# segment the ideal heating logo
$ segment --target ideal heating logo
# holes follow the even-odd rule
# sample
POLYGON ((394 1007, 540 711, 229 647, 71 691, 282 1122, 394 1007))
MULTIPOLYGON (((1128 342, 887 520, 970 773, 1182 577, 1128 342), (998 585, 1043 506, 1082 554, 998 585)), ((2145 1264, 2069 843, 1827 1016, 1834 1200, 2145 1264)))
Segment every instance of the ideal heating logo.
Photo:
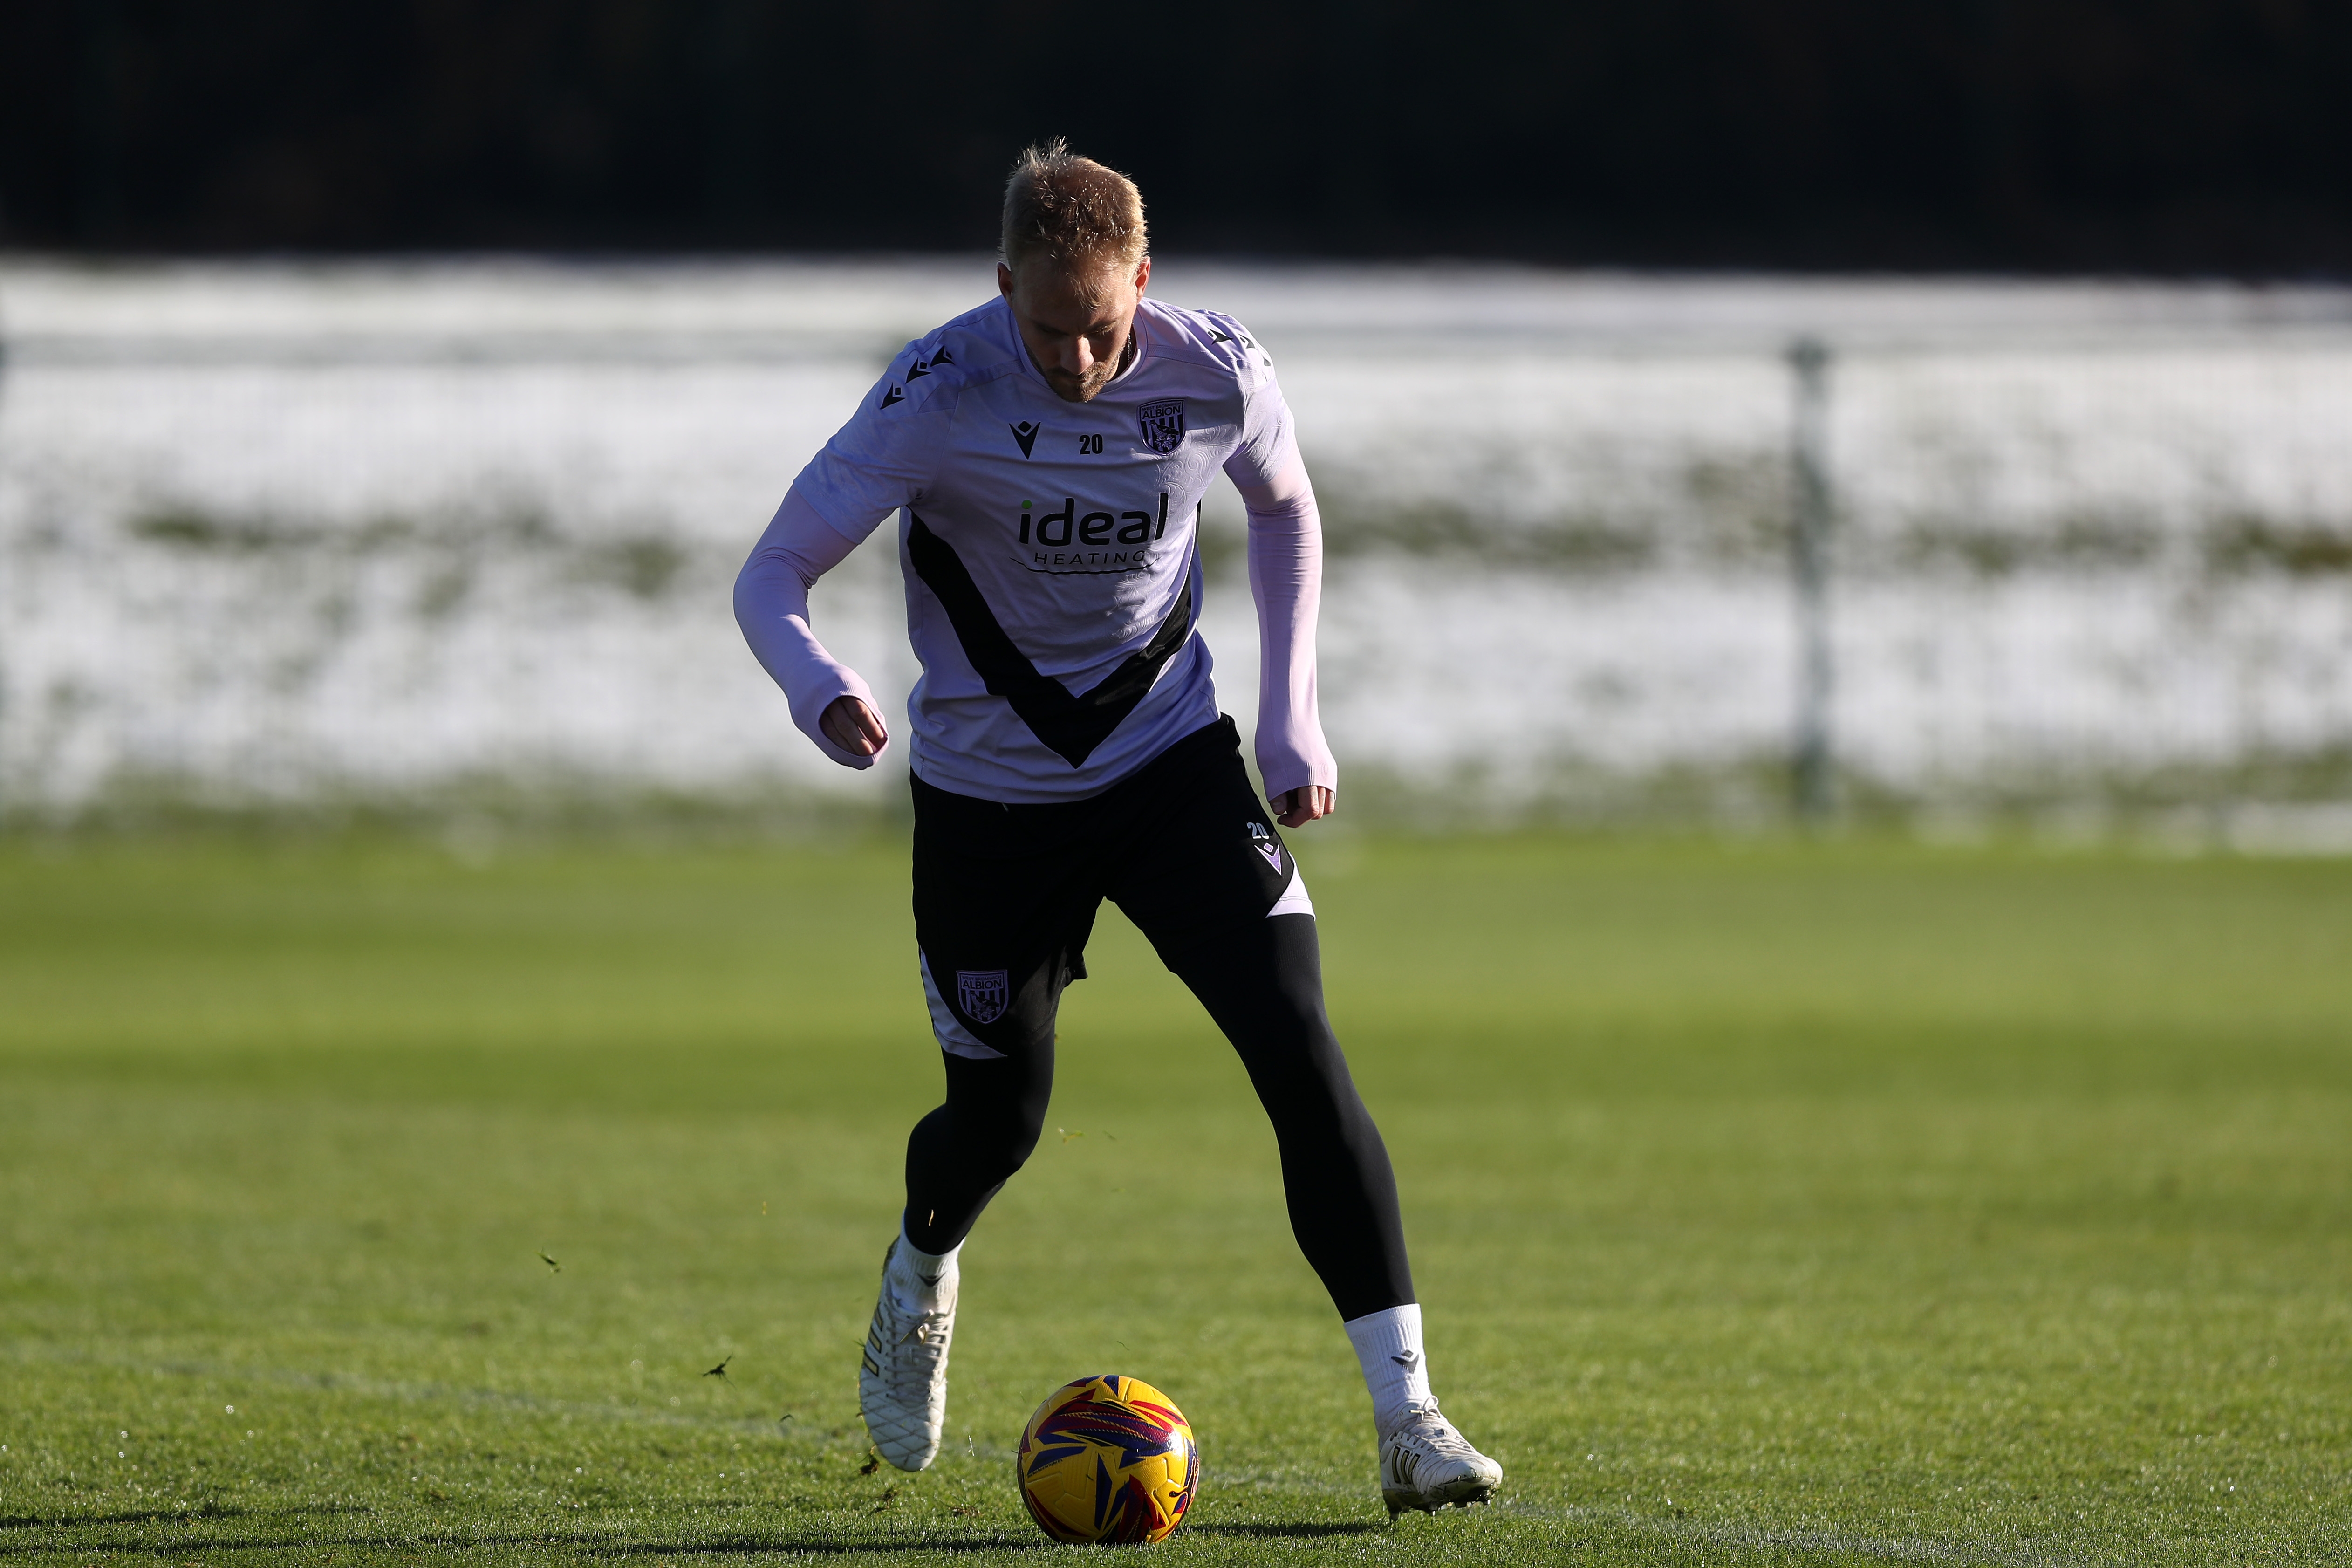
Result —
POLYGON ((1021 504, 1018 542, 1059 549, 1073 545, 1139 544, 1160 539, 1165 532, 1169 498, 1167 492, 1159 493, 1157 516, 1141 510, 1129 510, 1115 515, 1107 510, 1077 514, 1075 498, 1066 498, 1063 509, 1034 518, 1033 541, 1033 503, 1025 499, 1021 504))
POLYGON ((1079 511, 1076 498, 1066 498, 1061 509, 1037 515, 1029 500, 1023 500, 1018 525, 1018 542, 1030 547, 1025 566, 1032 572, 1053 574, 1120 574, 1148 570, 1151 565, 1151 544, 1164 536, 1170 496, 1159 494, 1157 514, 1136 510, 1114 513, 1106 510, 1079 511))

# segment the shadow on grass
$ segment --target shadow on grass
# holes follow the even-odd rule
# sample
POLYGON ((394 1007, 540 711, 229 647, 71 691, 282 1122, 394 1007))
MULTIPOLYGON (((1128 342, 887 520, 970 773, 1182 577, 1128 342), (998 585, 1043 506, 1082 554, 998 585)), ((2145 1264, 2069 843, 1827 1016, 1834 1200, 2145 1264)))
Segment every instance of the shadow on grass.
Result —
POLYGON ((1341 1522, 1241 1523, 1203 1524, 1184 1527, 1183 1534, 1224 1537, 1303 1540, 1383 1533, 1391 1527, 1376 1521, 1349 1521, 1341 1522))
MULTIPOLYGON (((686 1540, 615 1541, 607 1536, 526 1531, 499 1533, 404 1532, 372 1534, 205 1535, 173 1538, 144 1534, 129 1540, 73 1541, 70 1551, 91 1558, 113 1554, 151 1556, 159 1552, 311 1552, 323 1548, 396 1553, 425 1550, 458 1552, 521 1547, 556 1548, 582 1558, 623 1560, 652 1556, 685 1558, 784 1552, 814 1556, 849 1556, 918 1552, 948 1553, 1039 1550, 1052 1543, 1033 1537, 960 1536, 908 1531, 859 1538, 779 1531, 740 1532, 686 1540)), ((200 1516, 191 1513, 126 1513, 67 1520, 18 1520, 16 1528, 48 1525, 63 1527, 193 1521, 200 1516)), ((56 1542, 0 1542, 0 1559, 55 1552, 56 1542)), ((364 1511, 357 1510, 315 1510, 303 1512, 364 1511)))
MULTIPOLYGON (((621 1540, 602 1532, 525 1530, 478 1533, 444 1530, 327 1531, 289 1529, 284 1534, 268 1533, 268 1524, 373 1512, 365 1507, 341 1504, 264 1510, 209 1504, 181 1510, 163 1509, 84 1515, 0 1515, 0 1531, 72 1531, 71 1551, 90 1555, 151 1554, 159 1550, 226 1552, 313 1551, 327 1547, 390 1552, 534 1547, 555 1548, 586 1558, 694 1557, 785 1552, 824 1557, 919 1552, 945 1553, 1044 1550, 1053 1543, 1028 1534, 908 1530, 863 1536, 830 1531, 738 1530, 707 1536, 621 1540), (139 1530, 126 1538, 92 1540, 84 1532, 121 1526, 193 1526, 223 1519, 246 1521, 247 1531, 234 1536, 205 1531, 139 1530)), ((1302 1542, 1381 1533, 1388 1527, 1374 1521, 1193 1523, 1183 1533, 1224 1539, 1302 1542)), ((0 1535, 0 1560, 55 1552, 61 1542, 0 1535)))
MULTIPOLYGON (((40 1529, 75 1529, 120 1524, 186 1523, 207 1520, 252 1518, 256 1510, 210 1502, 182 1509, 158 1509, 102 1514, 47 1516, 24 1514, 0 1516, 0 1531, 40 1529)), ((357 1505, 320 1505, 311 1507, 266 1510, 262 1517, 289 1518, 370 1513, 371 1510, 357 1505)), ((15 1551, 13 1547, 0 1546, 0 1556, 15 1551)))

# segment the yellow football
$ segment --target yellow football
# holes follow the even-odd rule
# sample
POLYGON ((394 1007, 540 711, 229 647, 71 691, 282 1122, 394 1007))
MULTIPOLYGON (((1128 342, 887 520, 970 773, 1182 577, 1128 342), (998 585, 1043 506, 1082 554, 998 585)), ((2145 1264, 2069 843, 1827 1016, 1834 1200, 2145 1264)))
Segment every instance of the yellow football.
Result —
POLYGON ((1076 1380, 1054 1392, 1038 1408, 1023 1433, 1016 1458, 1016 1474, 1023 1500, 1034 1521, 1050 1536, 1062 1542, 1148 1543, 1163 1540, 1174 1531, 1192 1500, 1201 1473, 1196 1444, 1190 1424, 1171 1399, 1151 1385, 1129 1377, 1105 1375, 1076 1380))

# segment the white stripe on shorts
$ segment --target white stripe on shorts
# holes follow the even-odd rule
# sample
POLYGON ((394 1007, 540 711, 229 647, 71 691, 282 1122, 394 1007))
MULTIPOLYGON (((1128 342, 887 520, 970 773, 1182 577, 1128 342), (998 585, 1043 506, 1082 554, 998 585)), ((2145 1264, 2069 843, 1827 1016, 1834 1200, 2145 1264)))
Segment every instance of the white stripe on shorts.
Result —
POLYGON ((1281 896, 1267 912, 1267 919, 1278 915, 1298 914, 1314 915, 1314 907, 1305 885, 1303 876, 1293 855, 1292 858, 1293 873, 1290 882, 1281 896))
POLYGON ((928 963, 928 957, 919 950, 919 962, 926 999, 936 1037, 943 1052, 974 1059, 1004 1059, 1004 1054, 987 1046, 971 1034, 950 1010, 935 983, 928 963))

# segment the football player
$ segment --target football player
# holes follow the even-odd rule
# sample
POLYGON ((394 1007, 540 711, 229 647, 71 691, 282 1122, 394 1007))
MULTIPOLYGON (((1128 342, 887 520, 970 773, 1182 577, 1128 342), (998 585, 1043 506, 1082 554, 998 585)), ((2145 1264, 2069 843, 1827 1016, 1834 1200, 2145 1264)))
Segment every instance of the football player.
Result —
POLYGON ((895 512, 911 643, 923 669, 908 704, 918 969, 946 1073, 945 1100, 912 1130, 901 1230, 889 1247, 860 1373, 861 1408, 877 1450, 902 1470, 928 1467, 940 1442, 961 1247, 982 1210, 1028 1157, 1045 1124, 1062 989, 1085 975, 1084 949, 1101 900, 1116 900, 1233 1042, 1273 1123, 1297 1241, 1327 1288, 1359 1355, 1375 1409, 1382 1491, 1391 1512, 1486 1500, 1502 1476, 1442 1415, 1431 1387, 1390 1162, 1325 1015, 1313 903, 1283 836, 1333 811, 1338 772, 1318 720, 1314 657, 1322 545, 1316 502, 1268 354, 1234 319, 1153 300, 1142 202, 1132 181, 1057 142, 1023 153, 1005 186, 996 297, 909 343, 787 494, 736 584, 736 615, 753 652, 786 693, 795 724, 837 763, 867 768, 892 740, 867 685, 818 642, 807 606, 810 586, 895 512), (1244 498, 1262 657, 1255 752, 1269 800, 1260 803, 1244 768, 1235 725, 1219 713, 1202 635, 1199 505, 1219 470, 1244 498))

